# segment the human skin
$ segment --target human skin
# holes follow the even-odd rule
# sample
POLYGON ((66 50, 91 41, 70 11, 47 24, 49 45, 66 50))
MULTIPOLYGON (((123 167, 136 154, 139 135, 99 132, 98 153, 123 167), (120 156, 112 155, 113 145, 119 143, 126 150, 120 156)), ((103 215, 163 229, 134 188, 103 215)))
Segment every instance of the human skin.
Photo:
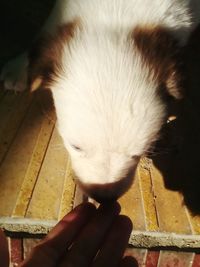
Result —
MULTIPOLYGON (((133 267, 138 266, 135 260, 131 257, 122 257, 127 246, 129 237, 132 229, 132 224, 129 218, 125 216, 119 215, 120 209, 119 204, 115 203, 104 205, 100 205, 97 210, 93 204, 85 203, 78 206, 63 218, 41 242, 34 248, 30 254, 20 265, 20 267, 34 267, 38 266, 43 267, 101 267, 105 266, 114 267, 133 267)), ((1 231, 0 238, 0 260, 3 264, 2 267, 8 267, 8 249, 6 240, 4 235, 1 231)))

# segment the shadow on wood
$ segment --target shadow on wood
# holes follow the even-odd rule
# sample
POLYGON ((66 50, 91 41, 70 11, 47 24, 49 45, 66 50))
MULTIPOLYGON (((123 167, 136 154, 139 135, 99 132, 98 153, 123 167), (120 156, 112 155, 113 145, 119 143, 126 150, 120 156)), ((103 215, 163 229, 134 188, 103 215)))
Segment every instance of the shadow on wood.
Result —
POLYGON ((176 117, 178 118, 168 123, 163 127, 162 136, 155 148, 155 153, 152 158, 154 163, 163 175, 166 188, 173 190, 179 191, 183 194, 185 203, 193 214, 200 214, 200 155, 199 157, 200 149, 200 69, 200 27, 198 27, 191 37, 183 52, 185 80, 185 97, 173 112, 176 117))

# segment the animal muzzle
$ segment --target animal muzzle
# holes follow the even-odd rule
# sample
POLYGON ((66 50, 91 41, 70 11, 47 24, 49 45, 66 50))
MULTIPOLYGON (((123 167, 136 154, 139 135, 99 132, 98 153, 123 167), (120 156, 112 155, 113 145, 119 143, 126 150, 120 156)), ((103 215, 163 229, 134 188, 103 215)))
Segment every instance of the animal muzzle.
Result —
POLYGON ((77 182, 83 191, 90 197, 94 199, 100 203, 115 201, 127 191, 131 185, 133 181, 136 168, 133 168, 128 171, 126 176, 122 177, 121 179, 117 181, 112 183, 98 184, 86 183, 82 183, 78 177, 77 178, 77 182))

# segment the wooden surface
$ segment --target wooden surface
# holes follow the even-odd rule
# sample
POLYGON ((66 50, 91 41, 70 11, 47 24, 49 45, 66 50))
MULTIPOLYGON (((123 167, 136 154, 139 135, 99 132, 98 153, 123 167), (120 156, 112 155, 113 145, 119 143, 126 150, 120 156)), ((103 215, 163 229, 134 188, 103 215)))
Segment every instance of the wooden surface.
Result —
MULTIPOLYGON (((0 172, 0 227, 13 232, 24 232, 36 234, 48 232, 62 216, 83 200, 82 192, 77 188, 74 182, 70 166, 70 160, 56 128, 56 117, 54 112, 51 98, 49 92, 40 90, 35 95, 27 92, 19 94, 8 92, 0 91, 0 172)), ((122 213, 127 215, 133 220, 134 230, 130 239, 130 243, 139 247, 167 246, 200 248, 200 215, 193 216, 183 203, 183 196, 178 192, 166 189, 160 171, 153 165, 152 160, 145 158, 141 160, 137 171, 134 184, 130 189, 119 201, 122 207, 122 213)))

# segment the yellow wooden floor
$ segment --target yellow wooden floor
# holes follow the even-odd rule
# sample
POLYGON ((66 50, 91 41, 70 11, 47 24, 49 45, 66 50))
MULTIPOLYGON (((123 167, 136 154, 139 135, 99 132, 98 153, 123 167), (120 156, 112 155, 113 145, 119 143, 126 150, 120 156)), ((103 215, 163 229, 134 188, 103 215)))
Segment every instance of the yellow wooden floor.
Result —
MULTIPOLYGON (((17 94, 0 90, 0 212, 0 227, 12 232, 24 232, 36 234, 45 233, 65 214, 85 198, 74 183, 71 172, 69 159, 56 128, 56 119, 51 100, 48 93, 40 91, 33 95, 27 92, 21 94, 17 94)), ((133 220, 134 230, 130 239, 130 244, 140 247, 169 246, 200 248, 200 216, 193 217, 184 205, 181 194, 165 189, 162 177, 160 173, 153 165, 150 159, 142 159, 139 167, 134 184, 128 192, 119 200, 122 207, 122 213, 127 215, 133 220)))

